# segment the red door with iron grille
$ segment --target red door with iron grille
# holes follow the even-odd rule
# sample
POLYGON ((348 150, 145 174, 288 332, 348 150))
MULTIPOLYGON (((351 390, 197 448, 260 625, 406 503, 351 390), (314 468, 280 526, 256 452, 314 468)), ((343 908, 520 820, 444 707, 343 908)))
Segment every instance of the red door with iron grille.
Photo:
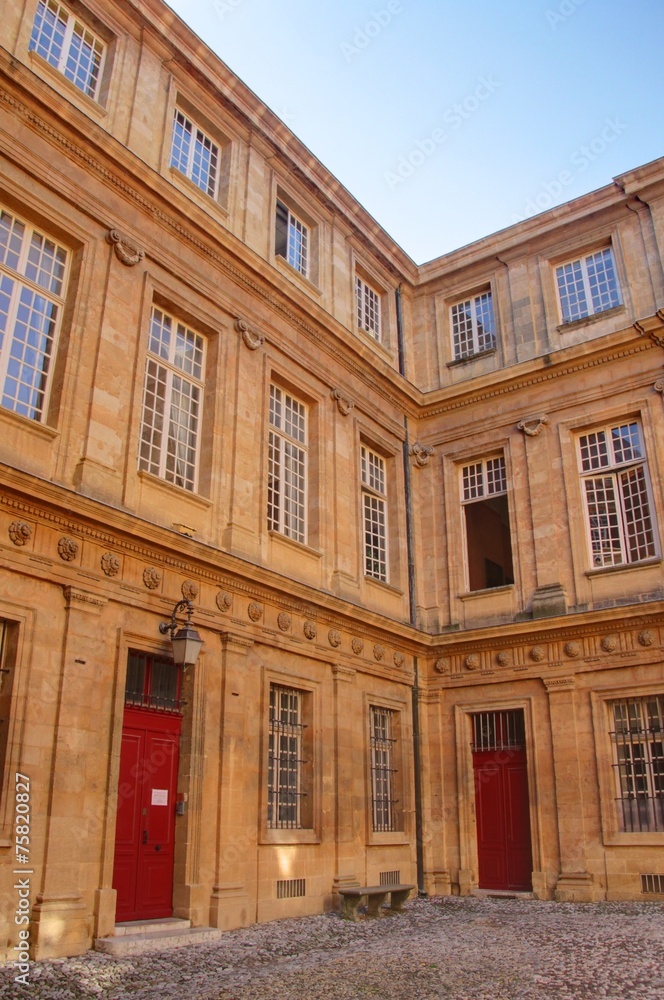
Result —
MULTIPOLYGON (((127 921, 167 917, 172 915, 175 832, 175 811, 181 718, 178 712, 164 710, 152 696, 141 693, 139 700, 155 707, 139 707, 130 703, 125 706, 120 764, 113 887, 117 890, 116 921, 127 921)), ((153 670, 153 660, 145 657, 148 675, 153 670)))
POLYGON ((529 799, 523 711, 498 712, 473 715, 474 732, 473 751, 479 873, 479 887, 487 889, 525 891, 532 889, 532 858, 529 799))

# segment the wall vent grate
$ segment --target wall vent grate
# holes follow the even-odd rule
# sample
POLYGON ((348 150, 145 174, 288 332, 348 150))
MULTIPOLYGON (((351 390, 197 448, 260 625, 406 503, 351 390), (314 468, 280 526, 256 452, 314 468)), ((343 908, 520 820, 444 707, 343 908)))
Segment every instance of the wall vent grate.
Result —
POLYGON ((401 878, 399 869, 392 871, 379 872, 379 885, 400 884, 401 882, 401 878))
POLYGON ((277 880, 277 899, 284 899, 302 897, 306 896, 306 880, 302 878, 300 879, 277 880))
POLYGON ((664 874, 641 874, 642 894, 664 894, 664 874))

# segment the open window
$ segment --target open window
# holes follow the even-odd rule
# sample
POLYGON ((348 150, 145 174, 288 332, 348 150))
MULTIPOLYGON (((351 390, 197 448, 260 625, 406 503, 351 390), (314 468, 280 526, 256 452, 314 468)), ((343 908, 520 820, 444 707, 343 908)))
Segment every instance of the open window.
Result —
POLYGON ((505 460, 503 455, 488 458, 462 467, 462 497, 467 555, 468 589, 472 591, 494 588, 514 583, 511 536, 508 504, 505 460))

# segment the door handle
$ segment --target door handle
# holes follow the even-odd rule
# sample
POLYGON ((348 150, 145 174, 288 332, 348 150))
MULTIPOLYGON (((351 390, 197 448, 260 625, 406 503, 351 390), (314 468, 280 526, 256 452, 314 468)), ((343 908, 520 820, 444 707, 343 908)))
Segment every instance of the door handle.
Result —
POLYGON ((142 836, 142 842, 144 845, 148 843, 148 831, 144 829, 142 836))
POLYGON ((161 850, 161 846, 160 844, 156 844, 155 847, 155 851, 157 851, 157 852, 161 850))

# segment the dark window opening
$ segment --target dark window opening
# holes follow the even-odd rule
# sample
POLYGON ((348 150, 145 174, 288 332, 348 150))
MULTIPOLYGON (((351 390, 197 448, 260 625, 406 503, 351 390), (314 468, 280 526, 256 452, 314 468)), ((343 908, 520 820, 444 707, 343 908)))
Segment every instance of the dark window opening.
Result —
POLYGON ((125 695, 125 705, 167 712, 180 713, 183 703, 180 698, 181 690, 181 671, 171 660, 150 655, 145 653, 130 651, 128 661, 125 695))
POLYGON ((514 583, 511 540, 507 496, 499 495, 465 505, 469 585, 470 591, 492 588, 514 583))

